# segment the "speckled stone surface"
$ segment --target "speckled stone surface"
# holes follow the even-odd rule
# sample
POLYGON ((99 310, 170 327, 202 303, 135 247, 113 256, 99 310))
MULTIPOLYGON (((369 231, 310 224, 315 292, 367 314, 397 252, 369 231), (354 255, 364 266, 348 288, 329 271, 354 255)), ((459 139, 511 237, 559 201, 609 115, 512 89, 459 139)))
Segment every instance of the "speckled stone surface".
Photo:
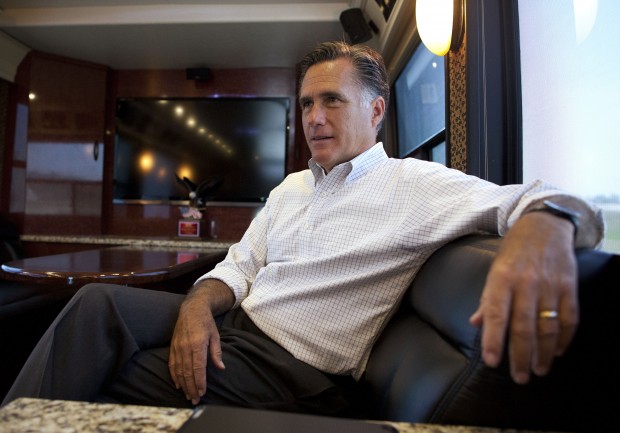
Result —
POLYGON ((82 402, 21 398, 10 403, 0 410, 0 433, 11 433, 41 432, 50 433, 92 433, 96 432, 117 433, 171 433, 176 432, 192 413, 190 409, 161 408, 140 406, 86 403, 82 402))
POLYGON ((24 234, 20 236, 20 240, 26 242, 37 242, 64 243, 118 246, 149 247, 199 248, 200 249, 214 249, 229 248, 232 242, 220 242, 212 240, 196 239, 168 238, 137 238, 117 236, 64 236, 24 234))
MULTIPOLYGON (((54 433, 171 433, 176 432, 191 415, 192 411, 188 409, 165 408, 141 406, 90 403, 70 401, 20 398, 0 409, 0 433, 33 433, 37 432, 54 433)), ((487 428, 398 423, 390 423, 401 433, 501 433, 516 432, 516 430, 502 430, 487 428)))

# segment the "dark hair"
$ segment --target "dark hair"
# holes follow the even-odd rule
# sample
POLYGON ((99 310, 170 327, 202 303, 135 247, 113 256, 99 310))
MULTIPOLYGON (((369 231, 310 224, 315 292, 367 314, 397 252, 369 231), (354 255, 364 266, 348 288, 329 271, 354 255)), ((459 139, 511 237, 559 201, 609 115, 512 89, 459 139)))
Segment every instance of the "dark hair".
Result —
MULTIPOLYGON (((317 46, 303 58, 300 64, 301 71, 299 82, 300 89, 309 68, 314 65, 325 62, 345 58, 350 60, 356 72, 356 81, 371 100, 381 95, 385 101, 386 111, 388 106, 390 93, 387 72, 382 56, 377 52, 367 46, 359 45, 350 45, 345 42, 334 41, 322 43, 317 46)), ((378 126, 377 131, 381 128, 382 121, 378 126)))

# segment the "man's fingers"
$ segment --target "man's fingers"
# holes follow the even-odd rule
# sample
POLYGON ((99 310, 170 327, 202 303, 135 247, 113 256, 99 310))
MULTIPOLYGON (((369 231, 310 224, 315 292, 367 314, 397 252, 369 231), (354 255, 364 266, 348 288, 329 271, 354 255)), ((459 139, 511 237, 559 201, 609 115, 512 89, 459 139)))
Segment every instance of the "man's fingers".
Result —
POLYGON ((560 356, 564 354, 571 342, 577 330, 580 318, 579 305, 576 295, 576 290, 574 291, 575 297, 570 294, 560 298, 559 307, 560 312, 559 319, 560 332, 555 353, 556 356, 560 356))
POLYGON ((209 351, 211 360, 218 369, 222 370, 226 369, 222 357, 222 351, 220 342, 219 338, 213 338, 209 346, 209 351))
POLYGON ((500 363, 504 346, 504 338, 510 316, 511 295, 510 291, 502 288, 502 284, 496 278, 489 278, 484 288, 479 311, 472 318, 483 324, 482 337, 483 359, 486 364, 492 367, 497 367, 500 363))
POLYGON ((199 399, 203 396, 206 391, 206 377, 207 355, 208 348, 199 347, 194 349, 192 355, 192 380, 196 391, 195 394, 191 394, 193 404, 197 404, 199 399))
POLYGON ((193 404, 197 404, 206 387, 206 359, 207 345, 202 334, 192 335, 186 339, 182 347, 183 357, 182 366, 184 387, 182 386, 187 398, 192 401, 193 404))
POLYGON ((195 404, 199 403, 201 397, 207 392, 207 364, 209 356, 213 357, 217 366, 223 367, 219 338, 219 332, 213 316, 213 306, 212 301, 219 307, 215 309, 224 311, 234 303, 234 296, 228 287, 223 283, 211 283, 206 285, 194 287, 181 307, 171 342, 169 368, 172 379, 177 387, 182 388, 186 398, 195 404))
POLYGON ((215 326, 210 326, 188 327, 180 323, 171 342, 169 360, 169 370, 176 387, 182 389, 187 399, 191 400, 193 404, 198 404, 202 396, 206 393, 207 385, 207 360, 210 355, 216 367, 224 369, 224 365, 222 361, 221 348, 219 340, 219 334, 215 326))
POLYGON ((552 308, 543 308, 539 310, 538 325, 538 352, 533 360, 532 370, 538 375, 542 376, 548 373, 556 356, 561 356, 567 349, 576 331, 579 318, 578 309, 577 305, 570 300, 560 303, 561 306, 556 309, 552 308))
POLYGON ((537 337, 536 321, 537 315, 537 303, 535 298, 531 296, 529 290, 522 289, 519 296, 516 296, 513 304, 509 336, 509 352, 511 372, 511 376, 516 383, 524 384, 529 381, 532 362, 534 355, 538 350, 536 345, 537 337))
POLYGON ((554 360, 560 333, 559 314, 557 310, 553 307, 544 307, 539 310, 537 320, 537 333, 536 350, 532 359, 532 370, 536 375, 543 376, 547 374, 554 360))
POLYGON ((176 389, 180 389, 184 387, 184 382, 182 366, 182 357, 179 352, 174 348, 178 346, 172 341, 170 348, 168 366, 171 377, 175 385, 176 389))
POLYGON ((479 310, 470 319, 473 324, 483 324, 482 350, 485 362, 490 366, 496 366, 501 358, 503 348, 507 343, 512 379, 518 383, 526 383, 532 374, 546 374, 553 363, 554 357, 564 352, 572 339, 578 322, 577 283, 576 261, 573 249, 573 239, 574 233, 569 224, 558 224, 555 217, 538 213, 529 213, 519 218, 507 234, 488 274, 479 310), (541 310, 549 310, 554 313, 540 315, 541 310))
POLYGON ((171 341, 168 366, 171 377, 177 389, 182 389, 187 399, 197 403, 206 388, 206 379, 201 376, 201 369, 203 377, 205 375, 206 363, 206 349, 200 350, 200 337, 196 340, 192 341, 192 336, 185 332, 181 325, 171 341))

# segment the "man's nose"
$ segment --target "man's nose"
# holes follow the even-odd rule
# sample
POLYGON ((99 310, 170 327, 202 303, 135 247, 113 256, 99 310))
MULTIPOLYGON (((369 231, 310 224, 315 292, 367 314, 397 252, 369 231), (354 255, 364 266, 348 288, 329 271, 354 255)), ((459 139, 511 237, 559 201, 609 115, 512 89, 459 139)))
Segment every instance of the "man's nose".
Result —
POLYGON ((321 125, 325 123, 325 112, 323 108, 318 104, 314 104, 307 113, 306 118, 309 125, 313 126, 317 125, 321 125))

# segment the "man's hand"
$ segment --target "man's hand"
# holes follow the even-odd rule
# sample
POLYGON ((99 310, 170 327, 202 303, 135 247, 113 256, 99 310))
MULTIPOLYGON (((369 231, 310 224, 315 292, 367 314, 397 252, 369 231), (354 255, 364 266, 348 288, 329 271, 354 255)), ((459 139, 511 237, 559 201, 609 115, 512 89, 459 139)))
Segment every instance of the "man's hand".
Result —
POLYGON ((234 301, 232 293, 228 287, 216 280, 211 280, 203 285, 195 287, 181 306, 170 347, 169 370, 176 387, 183 389, 187 399, 196 405, 206 392, 207 386, 206 370, 209 358, 217 368, 224 369, 219 334, 214 318, 214 314, 218 314, 229 309, 234 301))
POLYGON ((479 307, 470 320, 475 326, 483 326, 482 343, 483 361, 494 368, 500 363, 505 343, 507 337, 512 378, 516 382, 522 384, 529 382, 531 372, 537 375, 545 375, 549 370, 555 357, 564 353, 574 336, 579 320, 579 312, 577 294, 577 269, 573 245, 574 227, 570 222, 546 213, 532 212, 521 217, 508 232, 489 272, 479 307), (553 317, 557 310, 557 317, 553 317))

